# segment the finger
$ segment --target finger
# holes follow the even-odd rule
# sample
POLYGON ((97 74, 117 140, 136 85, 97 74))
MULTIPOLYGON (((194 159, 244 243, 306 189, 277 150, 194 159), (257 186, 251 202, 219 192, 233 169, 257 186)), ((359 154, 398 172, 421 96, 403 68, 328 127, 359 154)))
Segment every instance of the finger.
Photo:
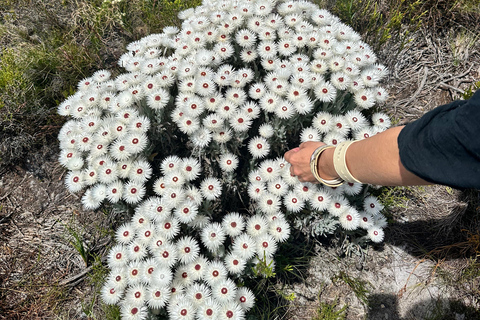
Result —
POLYGON ((285 160, 290 163, 290 158, 293 154, 294 153, 298 152, 299 150, 298 146, 297 148, 292 149, 286 152, 285 151, 284 158, 285 160))
POLYGON ((292 165, 290 168, 290 175, 293 176, 297 176, 294 174, 294 170, 292 165))

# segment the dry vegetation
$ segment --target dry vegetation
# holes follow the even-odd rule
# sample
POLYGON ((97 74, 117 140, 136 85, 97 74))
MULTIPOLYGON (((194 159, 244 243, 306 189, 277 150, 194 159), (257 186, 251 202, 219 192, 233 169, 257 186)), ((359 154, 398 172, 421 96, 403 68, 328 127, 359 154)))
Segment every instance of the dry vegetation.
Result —
MULTIPOLYGON (((78 196, 68 193, 63 184, 64 171, 57 163, 56 135, 64 120, 56 114, 56 105, 73 92, 78 81, 99 69, 115 69, 115 62, 130 41, 161 30, 162 26, 176 24, 174 12, 197 3, 193 1, 158 1, 134 0, 113 5, 101 0, 68 1, 0 0, 0 218, 0 319, 116 319, 116 310, 100 304, 96 291, 105 271, 101 266, 101 259, 110 242, 112 226, 119 223, 105 211, 83 212, 78 196)), ((386 319, 428 319, 478 319, 480 315, 480 194, 473 190, 460 191, 440 186, 422 188, 379 189, 389 209, 390 221, 385 245, 366 249, 363 254, 338 258, 338 245, 316 247, 321 254, 312 260, 312 269, 302 273, 303 283, 292 284, 290 288, 297 298, 284 318, 301 319, 386 319), (405 263, 406 277, 397 279, 390 273, 375 281, 400 282, 406 291, 380 293, 383 288, 369 286, 380 268, 391 268, 399 259, 405 263), (430 283, 444 292, 433 294, 429 305, 422 309, 411 285, 420 282, 428 290, 430 283)), ((468 95, 480 78, 480 47, 479 42, 480 4, 479 0, 398 0, 378 1, 344 0, 338 1, 315 1, 330 9, 358 30, 379 54, 379 59, 392 70, 386 82, 390 95, 387 111, 398 125, 412 121, 436 106, 468 95)))

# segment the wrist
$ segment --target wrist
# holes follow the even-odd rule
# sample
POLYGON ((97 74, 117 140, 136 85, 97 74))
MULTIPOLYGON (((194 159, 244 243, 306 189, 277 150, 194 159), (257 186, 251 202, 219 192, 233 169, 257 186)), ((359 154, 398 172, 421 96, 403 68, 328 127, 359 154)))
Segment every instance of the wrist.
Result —
POLYGON ((339 176, 335 170, 333 161, 335 148, 331 148, 324 151, 319 158, 317 164, 318 172, 321 178, 325 179, 326 180, 335 180, 339 178, 339 176))

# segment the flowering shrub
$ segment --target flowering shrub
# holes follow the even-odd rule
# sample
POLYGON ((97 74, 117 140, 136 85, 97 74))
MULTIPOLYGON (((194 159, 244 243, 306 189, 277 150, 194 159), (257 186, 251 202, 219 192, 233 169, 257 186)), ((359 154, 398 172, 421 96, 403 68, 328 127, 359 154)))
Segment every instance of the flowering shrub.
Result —
POLYGON ((73 118, 66 122, 59 135, 61 150, 59 160, 69 171, 64 181, 71 192, 85 191, 81 200, 86 209, 95 209, 107 202, 128 208, 132 214, 131 220, 116 229, 116 245, 109 251, 108 264, 111 271, 102 291, 102 298, 108 304, 119 304, 123 319, 145 319, 148 314, 167 310, 171 319, 242 319, 254 304, 254 295, 247 287, 237 287, 235 281, 251 274, 251 266, 260 262, 272 268, 278 244, 289 239, 291 224, 299 229, 309 224, 325 225, 313 234, 327 234, 339 227, 375 242, 381 242, 386 221, 381 214, 382 205, 360 184, 347 184, 335 189, 299 181, 290 175, 289 164, 281 157, 285 151, 305 141, 321 141, 335 145, 348 139, 364 139, 388 128, 391 123, 385 114, 373 112, 372 107, 385 101, 388 93, 378 84, 387 71, 385 67, 376 63, 376 56, 351 28, 341 23, 337 17, 307 1, 254 0, 237 2, 205 0, 201 6, 181 12, 182 28, 166 27, 161 34, 153 34, 130 44, 118 63, 126 71, 114 77, 109 71, 101 70, 79 83, 78 92, 59 105, 58 113, 73 118))

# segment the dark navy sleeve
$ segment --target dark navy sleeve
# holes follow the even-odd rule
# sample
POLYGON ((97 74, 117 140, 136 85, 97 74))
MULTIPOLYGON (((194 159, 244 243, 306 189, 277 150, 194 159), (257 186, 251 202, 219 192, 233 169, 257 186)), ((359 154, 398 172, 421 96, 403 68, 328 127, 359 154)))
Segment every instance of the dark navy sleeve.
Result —
POLYGON ((427 113, 419 119, 406 125, 399 134, 398 141, 401 162, 406 169, 427 181, 434 183, 446 185, 459 189, 473 188, 480 189, 480 90, 477 90, 473 96, 468 100, 455 101, 449 104, 438 107, 427 113))

